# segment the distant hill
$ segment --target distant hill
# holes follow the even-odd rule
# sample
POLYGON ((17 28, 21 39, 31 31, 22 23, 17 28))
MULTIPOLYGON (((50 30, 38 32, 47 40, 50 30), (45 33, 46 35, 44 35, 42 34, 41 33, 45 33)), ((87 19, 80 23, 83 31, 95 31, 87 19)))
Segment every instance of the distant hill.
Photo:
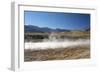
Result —
POLYGON ((24 32, 61 32, 65 31, 69 31, 71 30, 61 29, 60 28, 54 29, 46 27, 40 27, 32 25, 24 25, 24 30, 25 28, 24 32))
POLYGON ((90 31, 90 28, 88 28, 84 31, 90 31))

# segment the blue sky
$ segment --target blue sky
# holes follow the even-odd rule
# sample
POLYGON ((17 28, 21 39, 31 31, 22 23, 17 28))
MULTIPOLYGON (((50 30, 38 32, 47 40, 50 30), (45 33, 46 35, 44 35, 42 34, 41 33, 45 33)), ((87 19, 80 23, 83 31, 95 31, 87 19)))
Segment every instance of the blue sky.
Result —
POLYGON ((72 13, 68 13, 54 12, 44 12, 40 11, 42 12, 38 11, 24 11, 24 24, 27 25, 32 25, 40 27, 47 27, 55 29, 56 28, 64 29, 71 30, 81 30, 86 29, 90 27, 90 14, 86 14, 72 13))

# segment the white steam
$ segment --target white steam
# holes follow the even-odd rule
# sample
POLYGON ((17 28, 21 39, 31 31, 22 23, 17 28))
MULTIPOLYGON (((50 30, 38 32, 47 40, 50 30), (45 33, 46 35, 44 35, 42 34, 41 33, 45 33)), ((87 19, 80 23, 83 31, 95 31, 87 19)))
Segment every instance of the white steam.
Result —
POLYGON ((62 39, 54 36, 56 35, 52 34, 49 36, 49 39, 43 39, 43 41, 41 42, 25 42, 25 49, 49 49, 60 48, 64 48, 78 46, 83 45, 86 46, 84 45, 89 45, 90 44, 90 40, 88 39, 80 39, 74 40, 62 39))

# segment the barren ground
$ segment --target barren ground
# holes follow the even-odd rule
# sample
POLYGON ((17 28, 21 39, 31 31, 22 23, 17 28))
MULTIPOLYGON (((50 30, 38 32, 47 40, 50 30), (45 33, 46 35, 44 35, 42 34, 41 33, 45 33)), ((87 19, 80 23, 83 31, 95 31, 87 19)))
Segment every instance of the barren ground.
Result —
POLYGON ((86 46, 81 46, 71 47, 65 48, 51 49, 50 48, 43 50, 38 50, 26 49, 24 53, 24 61, 39 61, 54 60, 64 60, 79 59, 85 59, 90 58, 90 46, 88 45, 86 46))

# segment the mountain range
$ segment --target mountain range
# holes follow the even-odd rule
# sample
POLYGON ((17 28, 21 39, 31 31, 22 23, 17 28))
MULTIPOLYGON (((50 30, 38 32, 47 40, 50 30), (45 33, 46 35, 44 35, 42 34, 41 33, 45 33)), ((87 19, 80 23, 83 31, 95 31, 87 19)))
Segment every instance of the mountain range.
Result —
POLYGON ((40 27, 32 25, 24 25, 24 30, 25 28, 24 32, 57 32, 70 31, 70 30, 63 29, 57 28, 53 29, 48 27, 40 27))

